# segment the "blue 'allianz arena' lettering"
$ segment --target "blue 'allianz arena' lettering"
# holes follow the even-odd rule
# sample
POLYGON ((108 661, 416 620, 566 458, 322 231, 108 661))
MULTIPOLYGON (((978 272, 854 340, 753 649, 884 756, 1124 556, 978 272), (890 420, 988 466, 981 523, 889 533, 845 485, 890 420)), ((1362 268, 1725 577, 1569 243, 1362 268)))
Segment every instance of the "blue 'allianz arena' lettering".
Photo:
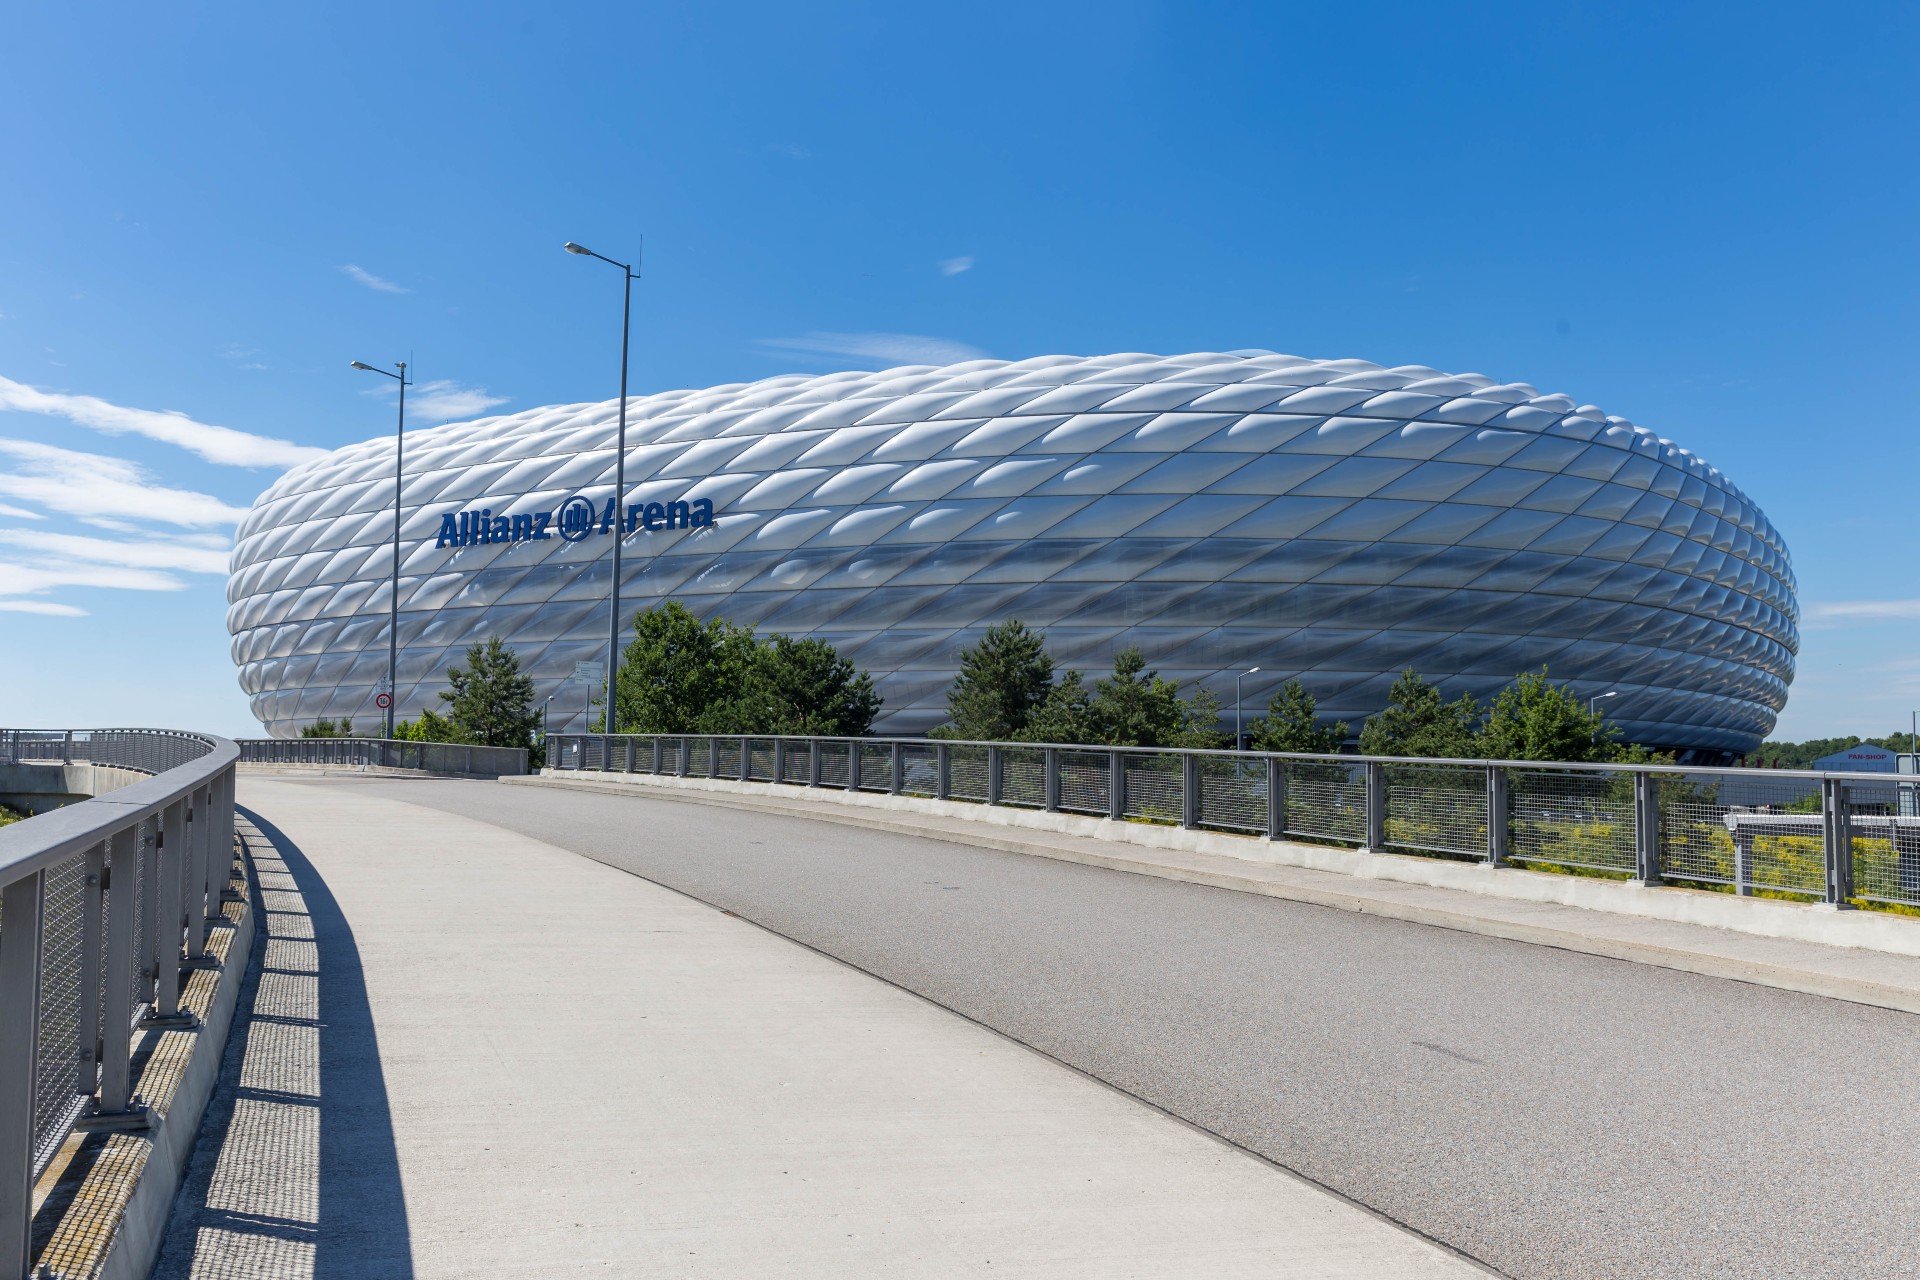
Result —
MULTIPOLYGON (((581 541, 590 536, 612 534, 614 522, 614 501, 609 498, 601 509, 584 497, 576 494, 561 504, 556 510, 515 514, 495 514, 490 508, 442 514, 436 548, 551 540, 555 532, 565 541, 581 541)), ((716 522, 712 500, 705 498, 628 505, 621 522, 623 537, 639 531, 650 532, 713 527, 716 522)))

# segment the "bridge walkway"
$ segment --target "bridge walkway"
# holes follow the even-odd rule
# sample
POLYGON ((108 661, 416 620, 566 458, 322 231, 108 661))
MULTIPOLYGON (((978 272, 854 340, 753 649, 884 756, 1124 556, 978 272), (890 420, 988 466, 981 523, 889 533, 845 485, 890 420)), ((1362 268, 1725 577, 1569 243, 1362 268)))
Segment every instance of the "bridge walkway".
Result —
POLYGON ((842 1276, 1454 1277, 1484 1269, 1364 1209, 970 1020, 711 905, 459 809, 478 784, 247 777, 238 791, 264 901, 256 968, 156 1276, 451 1277, 507 1275, 842 1276))

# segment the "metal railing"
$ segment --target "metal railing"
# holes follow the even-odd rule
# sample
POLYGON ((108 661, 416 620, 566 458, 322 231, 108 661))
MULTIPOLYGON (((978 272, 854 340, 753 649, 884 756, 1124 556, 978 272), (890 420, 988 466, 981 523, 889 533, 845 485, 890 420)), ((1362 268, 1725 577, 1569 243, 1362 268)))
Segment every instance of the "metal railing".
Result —
POLYGON ((344 737, 332 738, 238 739, 241 763, 264 763, 394 768, 488 777, 525 775, 529 769, 529 749, 519 748, 344 737))
POLYGON ((1424 759, 875 738, 554 734, 547 743, 552 768, 693 776, 883 793, 1042 810, 1531 869, 1725 889, 1846 906, 1867 903, 1920 907, 1920 783, 1898 775, 1572 763, 1424 759))
POLYGON ((4 762, 90 762, 150 775, 106 793, 0 828, 0 1280, 28 1275, 33 1184, 74 1128, 146 1128, 152 1116, 131 1090, 131 1051, 136 1031, 195 1026, 194 1015, 179 1008, 183 969, 208 963, 209 928, 224 924, 221 902, 231 865, 235 744, 223 738, 161 730, 121 729, 82 731, 0 731, 4 762))

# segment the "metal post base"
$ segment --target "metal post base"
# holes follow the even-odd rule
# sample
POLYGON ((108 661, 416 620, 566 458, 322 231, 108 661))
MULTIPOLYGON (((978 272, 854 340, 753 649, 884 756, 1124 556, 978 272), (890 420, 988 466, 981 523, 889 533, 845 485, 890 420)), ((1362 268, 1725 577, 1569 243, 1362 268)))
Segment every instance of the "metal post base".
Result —
POLYGON ((153 1127, 155 1117, 151 1109, 137 1098, 124 1112, 92 1112, 82 1115, 74 1121, 73 1127, 76 1131, 101 1132, 143 1131, 153 1127))
POLYGON ((181 1011, 175 1014, 163 1016, 152 1014, 144 1015, 137 1024, 140 1030, 179 1030, 198 1031, 204 1026, 198 1015, 190 1011, 181 1011))
POLYGON ((181 971, 209 970, 217 972, 224 972, 225 966, 221 960, 211 955, 203 955, 184 959, 181 963, 181 971))

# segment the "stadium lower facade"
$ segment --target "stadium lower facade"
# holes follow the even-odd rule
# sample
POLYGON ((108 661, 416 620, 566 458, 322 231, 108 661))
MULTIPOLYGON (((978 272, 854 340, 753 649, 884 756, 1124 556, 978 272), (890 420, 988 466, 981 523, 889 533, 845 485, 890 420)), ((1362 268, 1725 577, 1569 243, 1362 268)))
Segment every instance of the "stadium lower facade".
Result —
MULTIPOLYGON (((677 598, 699 615, 827 641, 874 676, 886 703, 874 731, 910 735, 938 726, 959 653, 993 623, 1015 617, 1044 630, 1060 664, 1101 673, 1117 650, 1135 644, 1164 675, 1211 686, 1231 712, 1234 673, 1262 668, 1245 682, 1250 709, 1296 675, 1330 717, 1357 723, 1383 706, 1395 674, 1410 666, 1453 695, 1489 696, 1521 672, 1540 669, 1601 704, 1632 740, 1713 757, 1756 748, 1785 704, 1797 647, 1795 582, 1786 545, 1762 513, 1726 476, 1671 441, 1570 398, 1470 374, 1243 351, 1169 356, 1050 357, 774 379, 630 399, 625 494, 613 499, 616 401, 559 406, 408 433, 402 500, 397 708, 404 718, 431 706, 465 647, 496 633, 516 649, 560 725, 588 701, 574 664, 604 659, 613 539, 622 538, 624 614, 677 598)), ((232 652, 256 715, 271 734, 289 736, 320 718, 378 724, 375 695, 387 672, 394 484, 391 437, 344 448, 286 473, 257 500, 239 528, 229 589, 232 652)))

